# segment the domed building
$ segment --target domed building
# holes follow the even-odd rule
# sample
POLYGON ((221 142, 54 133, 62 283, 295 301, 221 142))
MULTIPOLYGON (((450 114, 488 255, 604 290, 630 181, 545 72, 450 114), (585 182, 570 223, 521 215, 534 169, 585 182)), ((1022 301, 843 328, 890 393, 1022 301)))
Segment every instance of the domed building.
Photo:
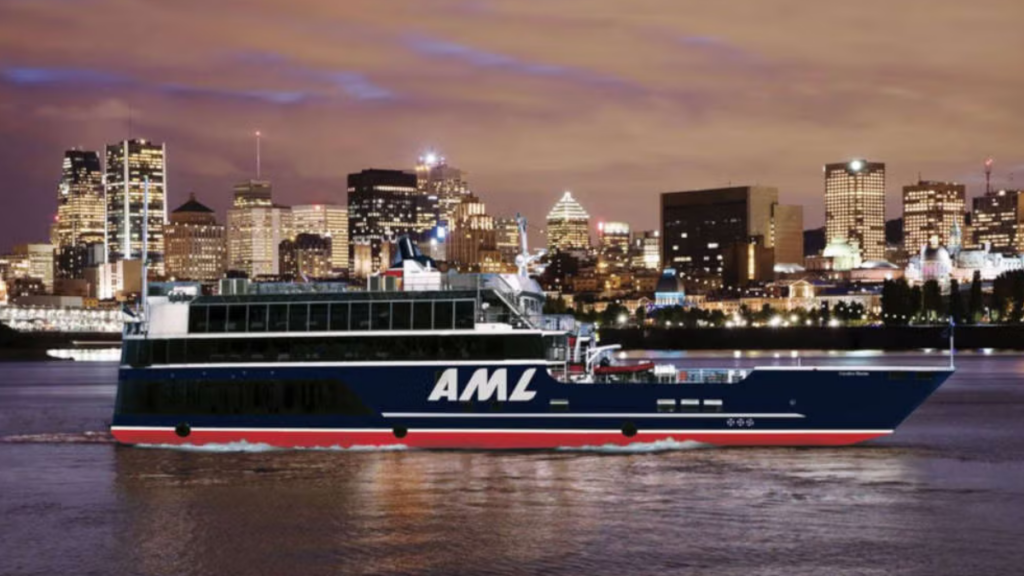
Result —
POLYGON ((938 236, 932 235, 928 245, 922 248, 919 260, 922 282, 927 282, 933 280, 937 281, 943 292, 948 291, 951 275, 954 267, 952 259, 947 249, 939 245, 938 236))

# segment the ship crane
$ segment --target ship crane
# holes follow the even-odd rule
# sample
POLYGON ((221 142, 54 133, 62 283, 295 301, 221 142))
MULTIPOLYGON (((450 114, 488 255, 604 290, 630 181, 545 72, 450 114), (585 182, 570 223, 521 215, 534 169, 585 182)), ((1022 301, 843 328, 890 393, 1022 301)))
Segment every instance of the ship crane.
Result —
POLYGON ((518 268, 518 275, 524 277, 528 276, 528 271, 529 265, 541 258, 547 253, 546 249, 539 249, 536 253, 531 255, 528 248, 526 227, 527 222, 525 217, 517 212, 516 218, 520 240, 520 254, 516 255, 515 262, 518 268))

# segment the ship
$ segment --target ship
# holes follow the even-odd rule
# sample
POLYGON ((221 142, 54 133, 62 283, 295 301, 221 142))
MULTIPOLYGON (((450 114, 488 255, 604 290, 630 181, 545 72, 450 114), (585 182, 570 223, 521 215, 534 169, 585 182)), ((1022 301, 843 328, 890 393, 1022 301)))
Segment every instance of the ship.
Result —
POLYGON ((600 447, 666 442, 730 446, 834 446, 855 444, 891 434, 953 373, 953 368, 912 366, 770 366, 712 369, 646 362, 621 363, 616 345, 600 345, 596 328, 567 316, 543 315, 544 292, 527 271, 539 254, 527 255, 524 224, 518 272, 506 274, 444 274, 405 237, 398 241, 392 266, 359 289, 326 283, 259 284, 235 279, 217 295, 204 295, 194 286, 151 284, 142 310, 126 323, 111 434, 126 445, 212 445, 241 443, 286 448, 544 449, 600 447))

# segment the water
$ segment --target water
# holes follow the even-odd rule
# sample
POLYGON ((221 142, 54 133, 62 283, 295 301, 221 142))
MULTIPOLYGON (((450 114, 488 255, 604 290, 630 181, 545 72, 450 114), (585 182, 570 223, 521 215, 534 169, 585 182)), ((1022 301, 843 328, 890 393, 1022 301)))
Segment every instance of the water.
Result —
MULTIPOLYGON (((835 449, 718 449, 683 444, 623 453, 564 451, 522 453, 451 452, 313 452, 249 450, 214 452, 128 448, 111 445, 104 433, 114 395, 115 367, 109 364, 48 363, 0 364, 0 574, 629 574, 677 573, 727 575, 776 574, 1020 574, 1024 557, 1024 356, 979 354, 959 358, 960 371, 893 436, 864 446, 835 449)), ((731 351, 694 358, 669 357, 705 366, 793 363, 788 352, 735 359, 731 351)), ((827 356, 804 363, 944 363, 938 352, 926 355, 827 356)))

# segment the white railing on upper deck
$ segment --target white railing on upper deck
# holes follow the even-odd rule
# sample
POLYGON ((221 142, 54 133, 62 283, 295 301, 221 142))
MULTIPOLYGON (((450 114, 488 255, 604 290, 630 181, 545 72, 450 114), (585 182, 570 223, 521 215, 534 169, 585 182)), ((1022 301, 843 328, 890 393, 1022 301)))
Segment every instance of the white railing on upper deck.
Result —
POLYGON ((751 371, 750 369, 731 369, 705 368, 685 369, 670 365, 658 365, 653 368, 656 381, 664 383, 699 384, 733 384, 741 381, 748 377, 751 371))

